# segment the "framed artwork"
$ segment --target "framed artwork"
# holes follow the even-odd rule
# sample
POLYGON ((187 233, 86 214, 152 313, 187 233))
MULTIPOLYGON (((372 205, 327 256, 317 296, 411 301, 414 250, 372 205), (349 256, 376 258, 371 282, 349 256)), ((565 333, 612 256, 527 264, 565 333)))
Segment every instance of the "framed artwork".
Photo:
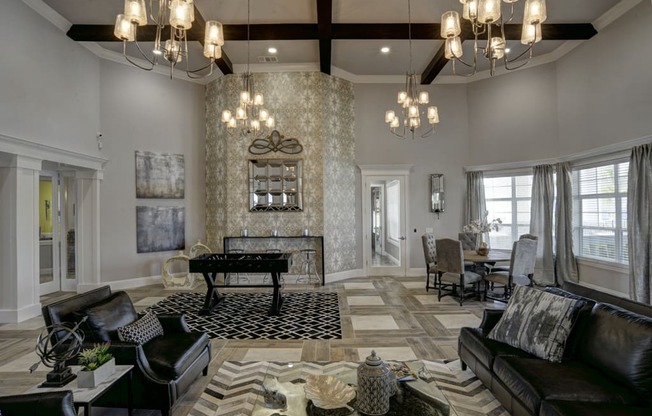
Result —
POLYGON ((157 252, 166 251, 181 250, 185 249, 185 208, 178 206, 136 206, 136 213, 137 241, 137 253, 157 252))
POLYGON ((136 198, 160 198, 183 199, 185 191, 185 172, 184 155, 180 154, 171 154, 157 153, 146 151, 135 151, 136 169, 136 198))

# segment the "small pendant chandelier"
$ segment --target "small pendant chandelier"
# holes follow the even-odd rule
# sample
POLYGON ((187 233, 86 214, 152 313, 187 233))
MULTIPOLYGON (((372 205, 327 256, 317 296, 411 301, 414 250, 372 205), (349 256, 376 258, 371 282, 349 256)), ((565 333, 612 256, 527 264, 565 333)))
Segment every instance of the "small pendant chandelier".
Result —
POLYGON ((264 102, 263 95, 255 91, 254 78, 253 74, 249 71, 250 59, 250 0, 248 0, 247 23, 247 69, 243 76, 243 86, 239 98, 239 105, 234 112, 227 110, 223 110, 221 121, 225 124, 230 135, 235 135, 237 131, 240 137, 245 138, 251 137, 256 138, 265 135, 275 128, 275 120, 263 106, 264 102))
POLYGON ((418 92, 418 86, 417 77, 412 68, 412 49, 411 26, 411 2, 408 0, 408 26, 409 48, 409 70, 406 76, 405 90, 398 93, 397 103, 402 106, 398 114, 393 110, 386 111, 385 116, 385 121, 389 126, 392 133, 402 139, 406 139, 409 130, 410 135, 414 139, 415 130, 421 128, 421 116, 426 115, 428 121, 429 129, 420 136, 423 138, 431 136, 434 132, 434 125, 439 123, 439 118, 437 106, 428 106, 425 112, 421 106, 425 107, 429 102, 429 93, 425 91, 418 92), (399 131, 401 123, 400 117, 403 119, 403 126, 402 131, 399 131))

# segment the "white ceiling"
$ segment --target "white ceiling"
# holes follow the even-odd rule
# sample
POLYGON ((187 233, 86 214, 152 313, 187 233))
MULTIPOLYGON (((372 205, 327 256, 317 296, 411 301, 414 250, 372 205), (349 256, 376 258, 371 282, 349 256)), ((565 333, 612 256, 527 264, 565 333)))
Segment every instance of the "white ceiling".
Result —
MULTIPOLYGON (((408 70, 409 62, 408 40, 333 40, 331 57, 333 66, 359 77, 369 75, 402 75, 408 70), (389 46, 392 51, 388 54, 380 53, 381 46, 389 46)), ((407 0, 333 0, 333 23, 408 23, 407 0)), ((251 0, 251 24, 317 23, 317 0, 251 0)), ((319 44, 317 40, 298 40, 294 41, 251 41, 249 54, 253 63, 257 63, 257 56, 269 55, 266 48, 273 46, 277 48, 278 63, 259 64, 256 70, 277 70, 284 65, 309 64, 319 68, 319 44)), ((72 24, 94 24, 113 25, 116 14, 122 12, 124 0, 42 0, 72 24)), ((591 23, 620 3, 639 3, 635 0, 547 0, 548 18, 547 23, 591 23)), ((195 0, 198 9, 206 20, 217 20, 225 24, 245 24, 247 20, 247 2, 243 0, 195 0)), ((438 23, 442 13, 448 10, 462 11, 459 0, 411 0, 412 23, 438 23)), ((412 69, 421 74, 442 44, 442 40, 413 40, 412 45, 412 69)), ((225 52, 236 67, 247 64, 247 41, 227 41, 224 47, 225 52)), ((535 46, 534 54, 538 56, 552 53, 566 42, 545 40, 535 46)), ((122 53, 122 43, 102 42, 99 46, 122 53)), ((517 22, 521 20, 523 4, 523 0, 516 3, 517 22)), ((517 53, 524 48, 519 42, 510 42, 510 47, 517 53)), ((465 57, 471 55, 472 42, 465 42, 465 57)), ((201 57, 201 49, 198 44, 191 48, 193 55, 201 57)), ((440 74, 444 75, 452 73, 449 62, 440 74)), ((198 66, 199 62, 191 61, 191 65, 198 66)), ((504 10, 509 6, 504 4, 504 10)))

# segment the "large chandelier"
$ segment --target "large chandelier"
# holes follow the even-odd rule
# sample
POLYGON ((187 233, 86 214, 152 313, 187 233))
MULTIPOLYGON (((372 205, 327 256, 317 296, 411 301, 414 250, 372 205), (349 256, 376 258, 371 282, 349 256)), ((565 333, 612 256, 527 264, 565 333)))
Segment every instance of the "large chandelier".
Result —
POLYGON ((250 61, 250 0, 248 0, 247 17, 247 71, 242 75, 243 85, 239 97, 239 105, 234 112, 227 110, 223 110, 221 120, 226 126, 229 134, 234 135, 237 131, 242 138, 252 137, 257 138, 275 127, 275 120, 263 106, 264 102, 263 95, 255 91, 254 78, 249 69, 250 61))
POLYGON ((505 30, 505 25, 511 22, 514 18, 515 4, 520 0, 502 0, 510 5, 508 14, 502 13, 500 0, 459 0, 463 4, 462 17, 470 22, 474 39, 474 46, 473 63, 468 63, 461 59, 463 53, 462 46, 460 18, 457 11, 448 11, 442 14, 441 23, 441 36, 446 39, 445 44, 445 57, 453 62, 453 73, 457 75, 472 76, 477 72, 478 54, 482 54, 490 63, 490 74, 494 76, 497 61, 502 60, 506 70, 514 70, 524 66, 531 60, 534 44, 542 40, 541 24, 546 20, 547 16, 545 0, 525 0, 521 36, 521 43, 528 46, 526 50, 509 60, 507 56, 505 30), (455 65, 458 61, 473 70, 470 74, 458 74, 455 65), (513 66, 509 66, 527 54, 527 59, 523 62, 513 66), (479 42, 480 36, 484 41, 484 45, 479 42))
POLYGON ((159 64, 162 57, 170 67, 171 78, 176 65, 185 60, 186 64, 185 71, 189 78, 199 78, 211 75, 213 70, 215 60, 221 58, 221 48, 224 44, 224 40, 222 24, 214 20, 206 21, 203 54, 208 60, 208 64, 200 68, 192 70, 188 68, 188 46, 187 31, 192 27, 192 23, 195 19, 193 0, 149 0, 149 18, 155 23, 156 27, 154 46, 150 54, 144 52, 137 40, 138 26, 145 26, 148 22, 148 15, 144 0, 125 0, 124 13, 117 15, 114 31, 114 35, 123 42, 123 55, 128 62, 141 69, 149 71, 159 64), (141 56, 148 64, 142 65, 131 59, 126 52, 128 43, 133 42, 141 56), (162 35, 166 25, 170 26, 170 34, 168 39, 163 42, 162 35), (209 73, 199 74, 208 69, 209 73))
POLYGON ((426 115, 430 128, 420 136, 425 137, 431 136, 434 132, 434 125, 439 123, 439 118, 437 106, 430 106, 424 111, 425 106, 429 103, 429 93, 425 91, 418 92, 418 86, 417 77, 412 68, 411 10, 411 2, 408 0, 408 26, 409 48, 409 70, 406 76, 405 90, 398 93, 397 103, 401 105, 401 109, 398 114, 393 110, 386 111, 385 116, 385 121, 389 126, 392 133, 402 139, 406 139, 408 131, 413 139, 415 130, 420 128, 421 124, 421 116, 426 115), (402 131, 398 132, 401 125, 401 117, 403 120, 403 126, 402 131))

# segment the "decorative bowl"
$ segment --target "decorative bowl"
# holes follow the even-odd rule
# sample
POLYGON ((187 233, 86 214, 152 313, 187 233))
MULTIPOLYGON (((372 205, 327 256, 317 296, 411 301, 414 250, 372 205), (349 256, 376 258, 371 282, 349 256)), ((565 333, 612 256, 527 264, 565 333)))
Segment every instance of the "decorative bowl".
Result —
POLYGON ((356 395, 355 389, 331 375, 310 375, 306 377, 306 382, 304 389, 307 398, 312 401, 315 406, 324 409, 335 409, 347 407, 347 403, 353 400, 356 395))

